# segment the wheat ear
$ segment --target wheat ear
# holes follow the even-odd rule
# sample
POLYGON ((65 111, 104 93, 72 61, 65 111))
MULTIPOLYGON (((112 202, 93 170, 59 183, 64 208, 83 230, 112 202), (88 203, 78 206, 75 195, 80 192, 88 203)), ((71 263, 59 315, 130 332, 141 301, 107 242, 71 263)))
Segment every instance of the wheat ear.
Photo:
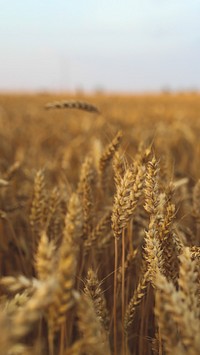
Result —
POLYGON ((4 287, 8 291, 14 293, 20 292, 21 291, 25 289, 28 289, 33 291, 40 286, 40 281, 35 278, 30 279, 22 275, 17 276, 19 277, 8 276, 4 277, 0 280, 0 285, 4 287))
POLYGON ((156 291, 156 305, 155 312, 158 318, 159 325, 162 333, 163 338, 167 343, 168 331, 171 325, 164 323, 164 321, 170 322, 172 327, 171 332, 171 339, 168 340, 172 343, 168 346, 174 347, 178 344, 179 338, 177 340, 177 332, 173 329, 179 329, 181 334, 180 340, 187 350, 189 354, 194 355, 198 353, 200 345, 200 342, 198 334, 199 326, 199 320, 195 319, 193 312, 190 312, 187 305, 182 298, 181 292, 177 291, 175 287, 170 280, 169 283, 165 277, 158 271, 156 275, 155 281, 156 291), (176 324, 176 327, 172 326, 176 324))
POLYGON ((102 327, 100 322, 96 314, 94 306, 91 299, 87 295, 82 295, 78 304, 78 319, 79 317, 78 323, 79 329, 82 334, 83 338, 83 345, 84 353, 89 354, 103 355, 107 354, 109 355, 111 354, 108 342, 106 333, 102 327), (90 324, 90 326, 87 325, 90 324))
POLYGON ((52 275, 54 272, 56 264, 56 256, 55 258, 56 252, 56 248, 54 242, 55 241, 49 241, 48 237, 45 231, 43 231, 40 238, 38 245, 37 251, 35 257, 35 267, 37 274, 37 275, 40 280, 44 280, 52 275))
POLYGON ((90 298, 92 299, 97 317, 99 320, 101 324, 105 329, 107 332, 108 330, 110 321, 108 311, 106 305, 106 301, 103 292, 101 288, 101 285, 97 277, 97 273, 90 269, 88 271, 84 289, 84 293, 90 298))
POLYGON ((130 327, 133 322, 134 318, 135 311, 138 306, 141 302, 145 294, 146 289, 148 285, 149 271, 146 271, 142 276, 134 293, 130 301, 129 302, 125 315, 124 322, 124 329, 127 333, 129 327, 130 327))
POLYGON ((94 246, 98 247, 98 249, 101 249, 102 245, 103 237, 109 233, 111 229, 111 211, 107 211, 99 220, 97 224, 90 233, 85 241, 84 246, 86 250, 87 251, 91 249, 94 246))
POLYGON ((74 292, 75 278, 77 267, 77 261, 79 254, 80 238, 82 234, 82 209, 80 204, 80 200, 77 194, 75 193, 71 196, 68 207, 68 212, 66 216, 63 240, 60 247, 59 260, 58 265, 56 271, 56 278, 58 282, 58 288, 54 295, 54 299, 52 300, 52 304, 49 310, 49 315, 48 319, 50 332, 51 336, 64 323, 66 319, 66 314, 69 309, 73 306, 76 301, 76 293, 74 292))
POLYGON ((33 234, 33 243, 34 253, 35 251, 39 236, 44 227, 46 216, 45 212, 46 206, 46 200, 45 181, 44 172, 43 170, 39 170, 36 174, 34 182, 34 189, 32 201, 31 205, 31 209, 29 219, 30 217, 30 223, 33 234))
POLYGON ((194 187, 193 192, 193 215, 195 219, 196 223, 196 240, 199 246, 200 242, 200 179, 199 179, 194 187))
POLYGON ((192 255, 191 251, 189 247, 185 247, 182 253, 179 257, 180 261, 180 269, 178 282, 181 295, 183 301, 187 306, 189 312, 193 312, 194 316, 194 318, 199 319, 200 313, 199 285, 198 278, 199 276, 197 270, 198 261, 196 260, 192 260, 192 255))
POLYGON ((123 229, 127 227, 127 225, 130 220, 137 205, 139 199, 142 194, 142 190, 145 174, 145 169, 142 165, 137 167, 137 171, 136 171, 130 167, 126 171, 117 188, 116 193, 114 199, 113 211, 112 216, 112 226, 115 237, 119 237, 122 233, 123 229))
POLYGON ((92 158, 90 157, 86 157, 81 169, 80 180, 79 179, 78 190, 79 194, 82 201, 83 215, 83 239, 87 239, 93 228, 94 212, 94 193, 93 193, 96 174, 93 164, 92 158))
POLYGON ((74 109, 81 110, 89 112, 100 113, 100 111, 95 105, 85 102, 72 100, 69 100, 65 101, 56 101, 45 105, 45 108, 49 110, 50 109, 74 109))
POLYGON ((40 287, 36 290, 33 296, 26 302, 24 306, 19 309, 13 318, 12 323, 12 338, 19 339, 25 336, 31 329, 36 321, 40 318, 43 311, 48 308, 48 307, 52 301, 53 295, 58 285, 55 278, 51 278, 46 281, 42 283, 40 287))
POLYGON ((99 161, 99 169, 102 188, 106 188, 107 184, 107 180, 109 179, 109 175, 108 172, 111 165, 111 163, 116 151, 117 151, 120 145, 122 138, 122 133, 123 132, 119 131, 117 133, 110 143, 105 147, 104 151, 103 151, 99 161))

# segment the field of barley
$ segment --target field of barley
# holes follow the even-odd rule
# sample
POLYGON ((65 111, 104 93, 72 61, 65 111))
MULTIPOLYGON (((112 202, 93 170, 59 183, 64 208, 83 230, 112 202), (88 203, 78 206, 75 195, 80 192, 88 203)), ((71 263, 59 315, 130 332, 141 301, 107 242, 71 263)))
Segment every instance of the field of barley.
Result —
POLYGON ((116 95, 44 95, 0 95, 0 355, 166 355, 199 355, 200 343, 200 120, 200 95, 193 93, 124 96, 116 95))

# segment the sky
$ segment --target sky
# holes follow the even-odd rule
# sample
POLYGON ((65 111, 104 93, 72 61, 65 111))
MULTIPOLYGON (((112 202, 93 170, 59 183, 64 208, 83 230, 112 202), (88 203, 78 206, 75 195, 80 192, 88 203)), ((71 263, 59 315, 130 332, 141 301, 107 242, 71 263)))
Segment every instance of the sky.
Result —
POLYGON ((101 90, 119 92, 134 92, 168 90, 200 90, 200 0, 70 0, 0 0, 0 91, 69 91, 82 90, 86 91, 101 90))

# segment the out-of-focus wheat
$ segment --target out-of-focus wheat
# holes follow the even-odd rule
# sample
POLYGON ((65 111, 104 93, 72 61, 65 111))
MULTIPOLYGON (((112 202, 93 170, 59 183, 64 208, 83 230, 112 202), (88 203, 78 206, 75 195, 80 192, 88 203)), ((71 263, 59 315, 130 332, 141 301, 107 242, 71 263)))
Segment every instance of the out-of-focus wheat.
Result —
POLYGON ((48 109, 76 109, 85 111, 90 112, 100 113, 99 109, 96 106, 89 103, 80 101, 69 100, 67 101, 58 101, 46 104, 45 108, 48 109))

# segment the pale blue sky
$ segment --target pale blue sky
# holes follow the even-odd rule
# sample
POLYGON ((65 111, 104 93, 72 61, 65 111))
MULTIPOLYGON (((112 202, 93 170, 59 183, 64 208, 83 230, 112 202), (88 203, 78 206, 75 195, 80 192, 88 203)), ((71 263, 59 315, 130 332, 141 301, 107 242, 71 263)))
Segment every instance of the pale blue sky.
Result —
POLYGON ((158 90, 168 87, 174 90, 200 88, 200 0, 82 0, 11 0, 0 1, 0 90, 74 90, 79 87, 90 91, 99 87, 109 91, 147 91, 158 90))

